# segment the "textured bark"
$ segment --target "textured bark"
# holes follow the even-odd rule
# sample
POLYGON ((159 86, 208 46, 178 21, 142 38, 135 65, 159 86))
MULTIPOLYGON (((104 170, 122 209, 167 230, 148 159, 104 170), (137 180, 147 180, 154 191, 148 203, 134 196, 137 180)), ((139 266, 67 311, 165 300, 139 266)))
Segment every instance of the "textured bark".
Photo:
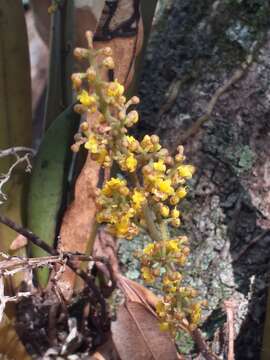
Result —
MULTIPOLYGON (((184 223, 183 230, 190 236, 192 251, 187 280, 199 289, 203 298, 209 300, 209 307, 205 314, 209 318, 203 323, 210 340, 216 332, 212 324, 223 326, 226 320, 220 305, 227 298, 233 298, 236 304, 235 317, 235 327, 237 338, 235 344, 235 359, 259 359, 265 311, 269 256, 270 224, 269 189, 270 185, 269 122, 270 38, 268 33, 270 26, 268 21, 270 9, 267 1, 211 1, 183 0, 178 2, 164 1, 163 11, 159 15, 146 57, 146 64, 141 85, 142 111, 142 123, 140 131, 156 132, 171 149, 175 149, 196 120, 206 113, 213 95, 248 61, 252 59, 252 63, 244 72, 218 99, 211 113, 203 123, 199 131, 186 139, 186 150, 189 162, 193 162, 197 168, 197 174, 191 185, 191 194, 189 199, 183 203, 184 223)), ((213 341, 214 348, 225 359, 227 338, 222 350, 217 342, 213 341)))

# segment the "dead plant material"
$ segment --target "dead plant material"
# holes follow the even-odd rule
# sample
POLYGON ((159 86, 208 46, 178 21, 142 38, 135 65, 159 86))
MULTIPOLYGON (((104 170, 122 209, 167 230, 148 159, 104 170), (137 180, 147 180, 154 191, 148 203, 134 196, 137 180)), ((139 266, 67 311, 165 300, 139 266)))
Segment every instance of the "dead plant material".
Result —
POLYGON ((232 300, 228 300, 224 301, 224 309, 227 315, 227 326, 228 346, 228 352, 227 359, 229 360, 233 360, 235 359, 234 352, 234 333, 235 335, 234 326, 234 320, 235 302, 232 300))
POLYGON ((25 348, 17 334, 15 328, 11 322, 5 314, 0 325, 0 359, 14 359, 27 360, 31 360, 31 358, 27 352, 25 348))
POLYGON ((160 360, 169 359, 171 360, 178 359, 178 355, 175 347, 168 333, 162 333, 159 329, 157 318, 150 313, 144 306, 136 302, 127 302, 120 307, 117 313, 117 320, 112 323, 112 337, 121 360, 142 360, 160 360))

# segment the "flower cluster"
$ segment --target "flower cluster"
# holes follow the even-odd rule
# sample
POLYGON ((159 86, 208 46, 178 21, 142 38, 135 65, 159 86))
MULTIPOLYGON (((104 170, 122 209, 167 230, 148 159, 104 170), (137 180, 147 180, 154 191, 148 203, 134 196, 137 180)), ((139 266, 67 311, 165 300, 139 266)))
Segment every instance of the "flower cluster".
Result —
POLYGON ((160 326, 161 330, 169 330, 174 334, 180 329, 184 327, 191 331, 197 326, 201 316, 201 306, 203 302, 196 301, 197 293, 192 287, 187 287, 182 284, 183 276, 179 270, 183 268, 186 263, 189 253, 188 240, 186 236, 180 236, 175 238, 158 242, 150 243, 145 247, 141 256, 142 268, 142 274, 145 281, 150 284, 156 283, 160 279, 163 294, 166 294, 163 299, 158 302, 156 309, 158 315, 161 321, 160 326))
POLYGON ((146 200, 146 198, 142 190, 135 188, 132 190, 128 189, 126 180, 117 178, 111 178, 104 186, 97 201, 101 211, 97 215, 97 221, 100 223, 108 223, 108 230, 116 236, 130 238, 134 237, 139 231, 135 223, 137 218, 141 216, 142 207, 146 200))
POLYGON ((178 207, 187 194, 188 190, 187 182, 193 175, 195 170, 192 165, 185 164, 184 150, 182 146, 178 146, 176 156, 170 156, 169 151, 161 146, 158 135, 145 135, 141 140, 129 135, 129 128, 138 122, 139 116, 133 105, 139 104, 139 98, 135 96, 128 100, 124 95, 125 87, 116 80, 112 81, 105 81, 102 75, 104 71, 114 69, 114 61, 112 57, 112 50, 107 47, 96 51, 93 47, 92 32, 87 32, 88 49, 76 48, 74 54, 79 59, 86 59, 90 62, 88 69, 83 73, 75 73, 72 77, 73 86, 77 93, 78 102, 75 106, 75 111, 87 115, 87 121, 82 122, 80 130, 75 136, 75 142, 71 148, 76 152, 82 146, 90 152, 92 158, 105 168, 111 168, 114 162, 122 172, 122 177, 113 177, 106 181, 97 198, 98 211, 97 216, 97 222, 106 224, 109 231, 116 236, 131 239, 138 234, 141 228, 148 232, 153 242, 147 245, 140 257, 142 265, 141 269, 144 280, 149 283, 161 281, 164 296, 157 306, 157 313, 161 320, 161 329, 168 329, 173 333, 185 324, 185 328, 190 331, 199 323, 201 310, 201 303, 195 300, 196 291, 189 287, 183 286, 182 281, 183 274, 182 269, 186 262, 189 251, 187 238, 183 236, 170 239, 168 225, 178 228, 181 224, 181 213, 178 207))

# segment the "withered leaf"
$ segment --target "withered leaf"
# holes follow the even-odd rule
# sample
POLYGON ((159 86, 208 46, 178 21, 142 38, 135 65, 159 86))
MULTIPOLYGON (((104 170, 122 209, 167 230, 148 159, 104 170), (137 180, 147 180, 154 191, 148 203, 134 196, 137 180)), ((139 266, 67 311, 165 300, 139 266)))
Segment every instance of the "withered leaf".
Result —
POLYGON ((14 327, 11 322, 5 314, 0 324, 0 359, 4 358, 8 360, 18 359, 23 360, 30 360, 31 358, 26 351, 24 346, 20 340, 16 332, 14 327))
POLYGON ((168 333, 164 333, 159 330, 158 321, 144 306, 136 302, 127 302, 119 308, 116 321, 112 323, 112 337, 121 360, 171 360, 178 359, 178 355, 175 347, 168 333))
POLYGON ((117 284, 119 288, 123 291, 126 299, 131 302, 136 302, 141 304, 147 309, 155 316, 155 310, 154 310, 159 299, 158 298, 155 294, 140 284, 125 277, 119 273, 117 276, 117 284))

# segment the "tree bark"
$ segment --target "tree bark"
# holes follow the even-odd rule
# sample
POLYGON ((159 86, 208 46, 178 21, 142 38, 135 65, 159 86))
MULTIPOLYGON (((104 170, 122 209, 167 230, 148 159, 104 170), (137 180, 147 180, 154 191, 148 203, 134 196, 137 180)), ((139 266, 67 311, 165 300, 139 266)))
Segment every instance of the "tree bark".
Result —
MULTIPOLYGON (((188 271, 188 281, 200 290, 201 296, 210 303, 205 315, 209 317, 202 326, 212 340, 216 330, 212 324, 223 326, 226 320, 221 305, 224 300, 230 298, 235 300, 235 328, 237 336, 235 343, 235 359, 258 359, 260 355, 266 302, 270 236, 270 152, 269 146, 270 134, 269 116, 270 104, 269 82, 270 78, 270 46, 269 25, 270 6, 268 2, 248 0, 212 1, 183 0, 177 2, 163 1, 163 11, 157 15, 155 27, 146 56, 145 68, 140 87, 142 103, 142 123, 140 132, 156 132, 173 151, 181 141, 185 143, 188 161, 196 165, 197 173, 191 185, 190 198, 182 204, 184 228, 191 241, 192 253, 188 271)), ((226 340, 220 351, 225 359, 226 340)))

